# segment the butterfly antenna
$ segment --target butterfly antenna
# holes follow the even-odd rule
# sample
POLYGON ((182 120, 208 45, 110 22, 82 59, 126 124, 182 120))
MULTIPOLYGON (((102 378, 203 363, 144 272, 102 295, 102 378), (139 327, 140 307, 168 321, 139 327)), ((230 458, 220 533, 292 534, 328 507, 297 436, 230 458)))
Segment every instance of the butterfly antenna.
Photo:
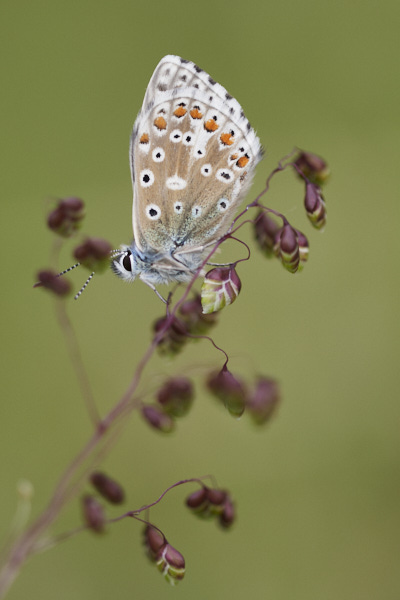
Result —
MULTIPOLYGON (((60 277, 72 270, 80 266, 81 263, 77 263, 57 274, 56 277, 60 277)), ((34 288, 38 287, 42 287, 42 282, 38 282, 33 285, 34 288)))
POLYGON ((121 249, 121 248, 117 249, 114 249, 110 251, 111 258, 113 258, 118 255, 120 255, 124 252, 121 249))
POLYGON ((57 274, 56 276, 59 277, 78 267, 79 267, 81 263, 78 262, 70 267, 57 274))
MULTIPOLYGON (((92 272, 84 284, 79 291, 74 297, 74 300, 77 300, 86 288, 93 277, 95 273, 96 272, 92 272)), ((77 266, 79 265, 74 265, 77 266)), ((68 268, 67 270, 69 270, 68 268)))

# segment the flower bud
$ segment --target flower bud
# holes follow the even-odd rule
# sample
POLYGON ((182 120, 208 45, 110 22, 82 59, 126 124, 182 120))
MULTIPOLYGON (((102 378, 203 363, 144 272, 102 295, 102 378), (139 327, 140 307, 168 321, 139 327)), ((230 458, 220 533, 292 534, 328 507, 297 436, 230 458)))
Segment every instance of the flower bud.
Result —
POLYGON ((165 433, 170 433, 174 428, 175 424, 172 418, 167 414, 160 408, 156 406, 146 405, 142 407, 142 415, 149 425, 154 428, 165 433))
POLYGON ((233 266, 225 268, 219 267, 213 269, 207 273, 201 288, 201 300, 204 314, 212 313, 220 310, 226 306, 234 302, 236 298, 239 294, 241 289, 241 282, 233 266))
POLYGON ((69 237, 75 233, 79 228, 84 215, 84 204, 82 200, 78 198, 68 198, 64 200, 60 200, 57 206, 53 211, 49 213, 47 221, 48 227, 54 232, 64 237, 69 237))
POLYGON ((309 243, 307 238, 301 231, 297 230, 296 229, 297 241, 299 247, 299 251, 300 263, 304 263, 308 260, 309 250, 309 243))
POLYGON ((311 182, 317 185, 321 185, 326 182, 326 181, 329 176, 330 172, 328 165, 321 157, 309 152, 301 151, 296 159, 294 163, 303 174, 311 182))
POLYGON ((213 488, 208 488, 205 486, 189 495, 186 500, 186 504, 196 516, 198 516, 203 519, 213 518, 217 517, 222 527, 228 528, 234 520, 234 508, 228 493, 226 491, 213 488))
POLYGON ((258 215, 254 223, 254 230, 256 242, 267 258, 274 257, 274 246, 275 238, 281 228, 274 219, 269 216, 267 212, 261 210, 258 215))
POLYGON ((277 382, 272 379, 261 376, 258 379, 254 388, 248 395, 246 406, 256 424, 261 425, 269 421, 271 417, 275 412, 280 401, 280 391, 277 382))
POLYGON ((229 496, 224 503, 223 510, 219 517, 219 523, 221 527, 227 529, 231 527, 234 522, 236 517, 234 505, 229 496))
POLYGON ((99 238, 87 238, 83 244, 75 248, 74 252, 74 256, 80 263, 91 271, 101 272, 110 266, 110 253, 112 249, 111 245, 106 240, 99 238))
POLYGON ((152 562, 156 562, 156 557, 159 550, 163 547, 166 542, 165 538, 162 533, 150 525, 146 525, 143 531, 143 543, 146 549, 148 557, 152 562))
POLYGON ((185 301, 179 308, 179 316, 184 322, 189 332, 195 335, 205 335, 211 327, 217 322, 218 315, 215 313, 204 314, 203 312, 200 295, 196 294, 193 298, 185 301))
POLYGON ((193 386, 190 380, 184 377, 175 377, 166 381, 158 391, 157 396, 157 400, 162 407, 164 411, 174 417, 180 417, 186 414, 190 408, 193 400, 193 386))
POLYGON ((185 323, 179 319, 175 317, 172 318, 167 316, 168 317, 162 317, 155 322, 153 326, 153 330, 156 335, 165 328, 166 323, 169 323, 168 327, 164 332, 158 343, 158 349, 161 354, 171 355, 175 355, 180 352, 187 341, 188 337, 187 336, 188 332, 185 323))
POLYGON ((304 203, 307 215, 313 226, 318 229, 322 229, 326 223, 326 206, 320 188, 316 185, 312 183, 306 183, 306 190, 304 203))
POLYGON ((38 273, 38 281, 33 287, 43 287, 48 290, 59 296, 66 296, 70 293, 71 287, 70 282, 66 279, 61 277, 57 274, 51 270, 43 270, 38 273))
POLYGON ((183 556, 173 547, 169 543, 165 543, 157 552, 156 561, 157 567, 163 574, 166 580, 172 585, 174 585, 184 578, 185 570, 185 561, 183 556))
POLYGON ((85 522, 89 528, 98 533, 102 533, 104 530, 105 518, 103 508, 96 498, 89 495, 85 495, 82 500, 83 516, 85 522))
POLYGON ((225 502, 227 498, 227 494, 225 491, 217 489, 209 489, 208 491, 209 511, 214 515, 220 515, 223 511, 225 502))
POLYGON ((209 508, 208 493, 208 488, 204 486, 189 495, 186 500, 186 504, 188 508, 198 516, 209 516, 210 514, 208 508, 209 508))
POLYGON ((232 416, 239 417, 243 414, 245 407, 245 401, 246 395, 244 387, 242 383, 232 375, 225 365, 220 372, 211 374, 207 381, 207 387, 218 399, 222 401, 232 416))
MULTIPOLYGON (((209 519, 215 516, 216 512, 211 510, 210 500, 209 498, 210 488, 203 486, 201 489, 194 492, 186 499, 186 504, 191 510, 194 514, 202 519, 209 519)), ((215 499, 218 501, 218 498, 215 499)))
POLYGON ((286 224, 277 235, 274 248, 276 254, 281 260, 282 264, 289 272, 294 273, 298 270, 300 259, 299 245, 298 244, 296 231, 288 224, 286 224))
POLYGON ((124 499, 124 491, 120 484, 115 481, 102 472, 93 472, 91 475, 90 480, 92 484, 99 493, 107 500, 113 504, 119 504, 123 503, 124 499))

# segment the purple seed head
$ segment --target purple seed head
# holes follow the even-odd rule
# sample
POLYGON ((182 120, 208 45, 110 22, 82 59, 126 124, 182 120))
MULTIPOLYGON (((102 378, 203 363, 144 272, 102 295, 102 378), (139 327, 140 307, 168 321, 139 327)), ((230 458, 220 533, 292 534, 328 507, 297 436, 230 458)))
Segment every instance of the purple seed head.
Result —
POLYGON ((315 154, 309 152, 301 151, 294 162, 303 175, 313 183, 317 185, 322 185, 328 179, 330 172, 328 165, 323 158, 315 154))
POLYGON ((100 494, 108 501, 113 504, 119 504, 123 503, 125 494, 123 489, 121 485, 107 475, 101 472, 97 471, 92 473, 90 479, 91 483, 100 494))
POLYGON ((85 495, 82 499, 82 506, 83 516, 84 520, 88 527, 97 533, 101 533, 104 531, 105 519, 103 508, 96 498, 90 495, 85 495))
POLYGON ((71 289, 71 285, 67 279, 61 277, 52 270, 41 270, 37 276, 38 282, 34 287, 43 287, 56 295, 61 297, 66 296, 70 293, 71 289))

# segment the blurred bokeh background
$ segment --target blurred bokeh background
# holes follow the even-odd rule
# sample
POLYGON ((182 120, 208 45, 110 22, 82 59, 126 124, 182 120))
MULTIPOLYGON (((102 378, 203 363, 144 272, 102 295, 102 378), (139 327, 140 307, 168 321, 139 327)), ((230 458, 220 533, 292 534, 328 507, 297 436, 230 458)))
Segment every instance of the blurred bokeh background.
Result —
MULTIPOLYGON (((237 502, 238 522, 231 532, 219 531, 213 523, 200 522, 184 510, 183 499, 194 487, 172 491, 151 516, 188 561, 186 579, 172 590, 145 557, 140 544, 140 525, 132 521, 118 523, 101 539, 87 532, 29 561, 9 594, 11 600, 23 599, 190 598, 351 599, 399 599, 399 386, 397 229, 399 212, 399 2, 392 0, 383 3, 310 0, 279 2, 205 0, 201 3, 82 0, 78 2, 3 0, 0 7, 1 89, 1 215, 3 247, 2 282, 1 536, 6 536, 15 511, 17 481, 27 477, 35 487, 33 514, 42 511, 60 474, 91 433, 49 294, 32 288, 36 270, 48 266, 53 238, 45 226, 45 217, 56 197, 79 196, 88 204, 85 232, 107 238, 116 246, 131 239, 131 187, 128 160, 129 135, 153 69, 163 54, 174 53, 196 62, 237 97, 268 151, 258 168, 251 194, 256 194, 279 159, 296 145, 326 157, 333 175, 325 190, 329 220, 323 234, 311 229, 302 210, 303 187, 289 171, 275 179, 266 202, 283 212, 310 237, 310 259, 303 272, 295 277, 254 249, 252 260, 238 269, 244 286, 238 302, 223 312, 214 339, 230 353, 232 370, 250 378, 261 372, 281 382, 283 401, 277 416, 266 428, 256 429, 246 417, 236 421, 199 386, 193 409, 171 436, 159 436, 134 414, 103 467, 126 485, 129 509, 153 501, 169 485, 178 479, 213 473, 221 485, 231 490, 237 502)), ((163 311, 155 295, 142 284, 124 285, 110 273, 96 278, 79 302, 69 301, 68 311, 78 334, 85 363, 102 413, 107 411, 123 393, 150 338, 151 324, 163 311)), ((205 341, 188 348, 177 360, 155 359, 146 371, 144 385, 160 375, 221 364, 220 356, 205 341)), ((79 524, 80 513, 77 501, 62 517, 54 531, 61 532, 79 524)), ((61 268, 72 264, 69 247, 61 254, 61 268)), ((77 290, 86 276, 82 270, 71 277, 77 290)))

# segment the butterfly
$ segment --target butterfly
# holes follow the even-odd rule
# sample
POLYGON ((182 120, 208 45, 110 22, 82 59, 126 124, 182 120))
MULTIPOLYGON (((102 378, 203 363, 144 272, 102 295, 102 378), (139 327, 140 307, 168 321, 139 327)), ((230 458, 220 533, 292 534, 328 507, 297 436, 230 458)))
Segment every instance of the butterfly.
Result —
POLYGON ((239 104, 225 89, 194 63, 177 56, 167 55, 158 64, 149 82, 141 109, 134 124, 130 145, 130 161, 133 189, 133 243, 120 249, 113 256, 111 265, 114 272, 125 281, 141 280, 157 292, 155 285, 175 282, 188 282, 203 263, 211 246, 227 233, 236 212, 251 183, 256 165, 263 157, 263 150, 259 140, 239 104))

